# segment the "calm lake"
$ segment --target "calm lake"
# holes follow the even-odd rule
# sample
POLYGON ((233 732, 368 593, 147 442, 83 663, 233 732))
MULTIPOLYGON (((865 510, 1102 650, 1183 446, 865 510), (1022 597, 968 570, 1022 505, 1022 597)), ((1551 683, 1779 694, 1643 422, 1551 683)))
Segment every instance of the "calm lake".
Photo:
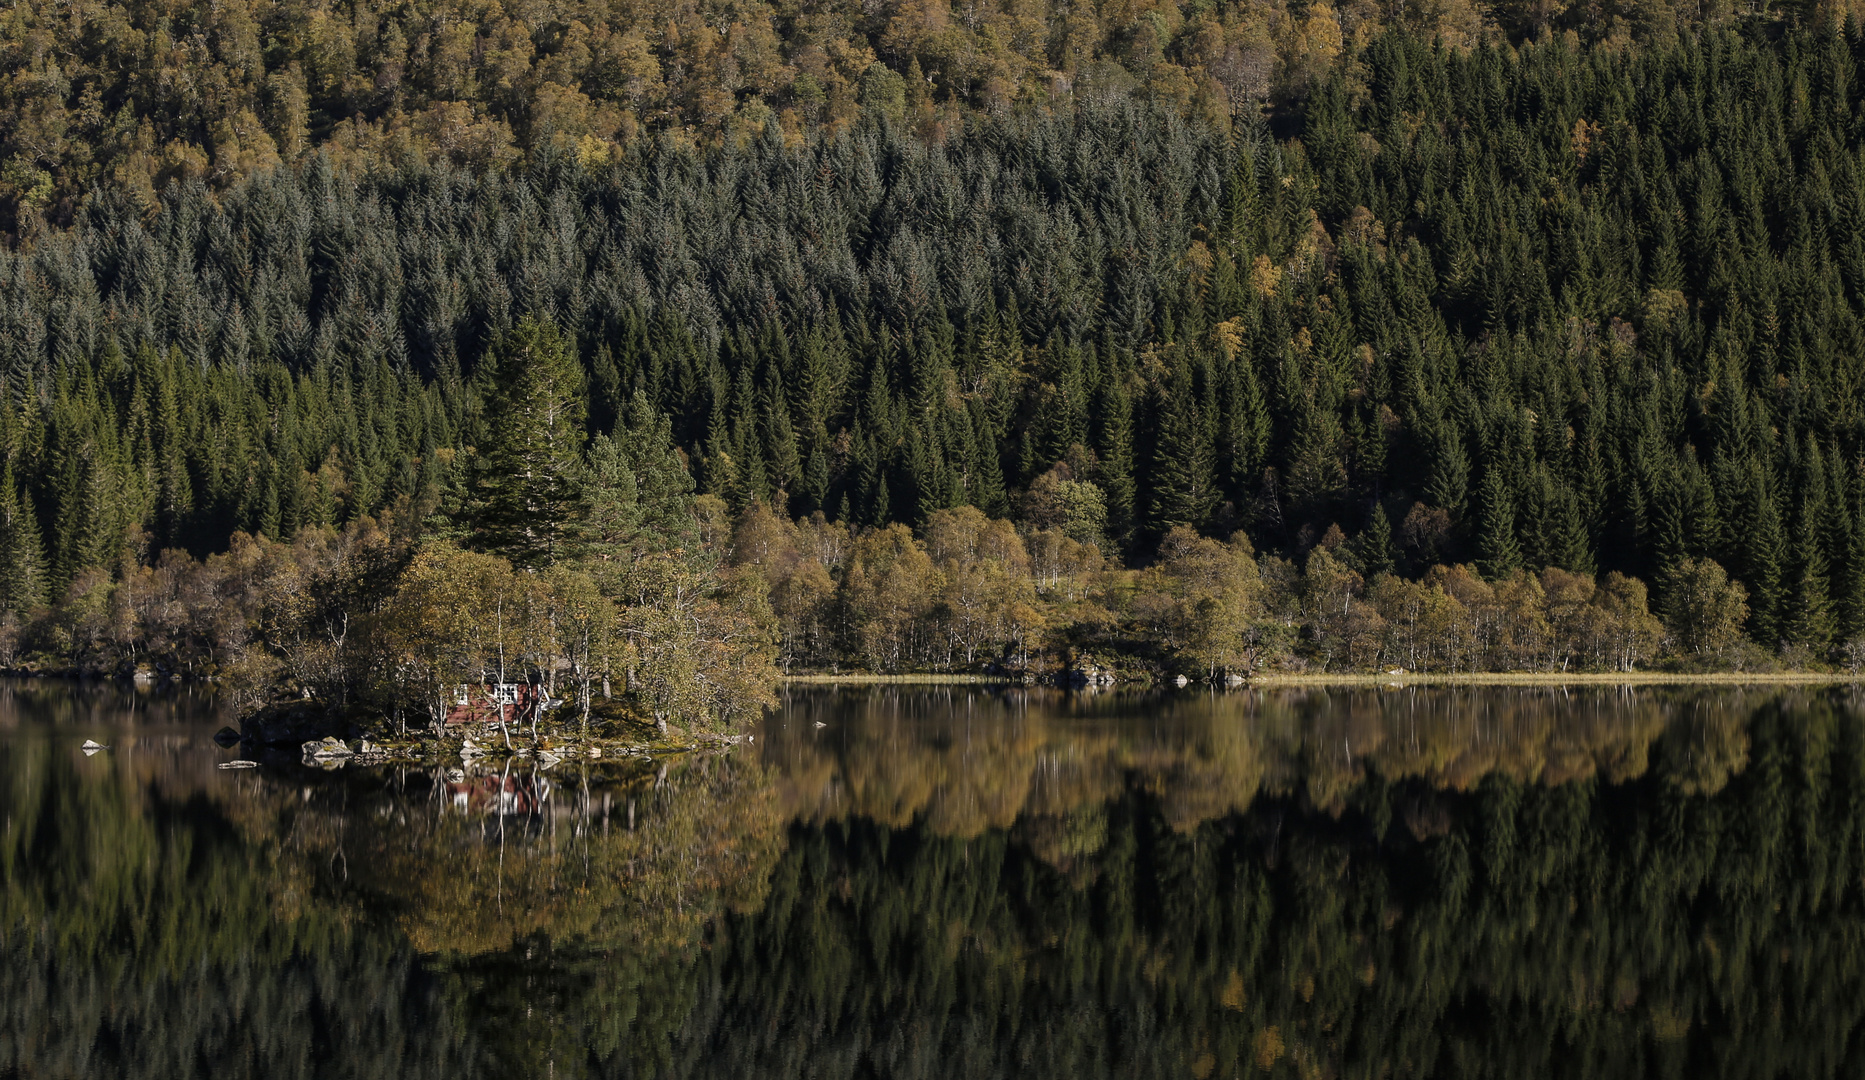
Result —
POLYGON ((1865 1075, 1865 695, 1855 688, 1578 689, 1462 688, 1093 695, 979 687, 791 691, 747 747, 645 765, 457 772, 271 765, 232 772, 211 735, 227 719, 200 693, 0 682, 0 1077, 1018 1077, 1854 1077, 1865 1075))

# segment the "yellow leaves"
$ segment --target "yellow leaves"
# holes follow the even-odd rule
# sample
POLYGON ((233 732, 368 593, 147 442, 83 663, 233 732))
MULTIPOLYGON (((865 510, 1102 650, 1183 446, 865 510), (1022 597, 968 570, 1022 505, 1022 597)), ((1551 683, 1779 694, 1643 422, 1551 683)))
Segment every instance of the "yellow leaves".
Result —
POLYGON ((614 103, 597 103, 577 89, 545 81, 532 95, 527 141, 534 149, 548 144, 575 150, 587 166, 587 156, 599 153, 602 162, 606 162, 608 154, 605 142, 616 134, 622 123, 622 112, 614 103))
POLYGON ((1225 1011, 1240 1012, 1244 1009, 1247 999, 1244 983, 1240 972, 1234 967, 1229 974, 1224 988, 1220 996, 1220 1002, 1225 1011))
POLYGON ((1308 221, 1305 231, 1298 237, 1290 263, 1290 270, 1299 275, 1305 275, 1316 270, 1327 274, 1331 269, 1336 249, 1316 211, 1312 207, 1307 210, 1308 221))
POLYGON ((1201 536, 1186 526, 1177 526, 1161 541, 1159 561, 1143 575, 1143 587, 1134 602, 1135 611, 1161 634, 1169 648, 1181 651, 1212 676, 1244 662, 1244 630, 1258 613, 1259 573, 1248 544, 1241 534, 1227 545, 1201 536))
POLYGON ((1582 118, 1576 120, 1571 132, 1570 143, 1572 151, 1578 160, 1584 163, 1592 150, 1594 141, 1599 135, 1602 129, 1597 125, 1582 118))
POLYGON ((1213 329, 1214 343, 1226 361, 1234 360, 1242 353, 1246 326, 1242 318, 1235 318, 1216 324, 1213 329))
POLYGON ((1331 64, 1339 55, 1344 41, 1340 17, 1333 7, 1325 3, 1315 3, 1309 9, 1308 14, 1302 25, 1303 44, 1310 56, 1331 64))
POLYGON ((1341 244, 1350 247, 1367 247, 1376 258, 1384 259, 1386 250, 1384 242, 1386 230, 1385 225, 1364 206, 1357 206, 1350 212, 1348 220, 1341 226, 1341 244))
POLYGON ((1183 262, 1191 282, 1196 286, 1202 286, 1216 263, 1212 253, 1202 240, 1194 240, 1183 257, 1183 262))
MULTIPOLYGON (((209 176, 221 185, 324 146, 343 164, 366 166, 417 153, 493 168, 548 147, 574 152, 586 168, 605 164, 600 142, 666 138, 700 147, 754 138, 773 120, 791 140, 846 128, 859 113, 856 87, 877 62, 905 85, 903 121, 929 141, 947 137, 972 109, 996 110, 1021 103, 1044 107, 1095 82, 1133 89, 1179 113, 1221 125, 1268 99, 1280 65, 1297 91, 1326 75, 1350 47, 1340 13, 1327 4, 1233 14, 1217 9, 1188 18, 1179 6, 1138 0, 1102 7, 1037 0, 900 0, 870 11, 843 5, 801 16, 765 2, 697 8, 662 4, 552 10, 492 3, 349 10, 316 3, 303 10, 232 0, 202 9, 193 34, 108 5, 33 26, 13 31, 15 50, 34 60, 18 84, 47 83, 43 106, 15 108, 5 123, 29 159, 48 170, 52 188, 24 201, 30 210, 53 203, 87 165, 151 195, 169 177, 209 176), (102 132, 106 102, 128 102, 128 128, 148 123, 148 140, 111 137, 84 147, 71 131, 102 132), (263 119, 263 131, 248 131, 241 113, 263 119)), ((900 113, 891 92, 879 111, 900 113)))
POLYGON ((844 602, 863 658, 876 670, 890 671, 901 670, 912 651, 913 638, 929 629, 920 620, 936 590, 936 571, 930 558, 905 526, 896 524, 868 532, 856 541, 843 584, 844 602))
POLYGON ((412 131, 435 150, 460 163, 484 166, 507 164, 517 159, 518 153, 510 127, 503 120, 481 118, 469 102, 457 101, 437 101, 412 118, 412 131))
POLYGON ((1259 254, 1254 258, 1250 274, 1250 285, 1257 294, 1266 300, 1276 298, 1283 276, 1282 268, 1276 266, 1267 255, 1259 254))
POLYGON ((1301 89, 1314 85, 1324 79, 1339 57, 1344 43, 1339 13, 1327 3, 1316 3, 1309 7, 1305 16, 1289 18, 1284 25, 1279 43, 1284 78, 1292 88, 1301 89))
POLYGON ((1269 1026, 1258 1031, 1252 1042, 1253 1058, 1258 1069, 1266 1072, 1271 1070, 1284 1053, 1285 1046, 1278 1026, 1269 1026))
POLYGON ((1682 291, 1674 289, 1654 288, 1647 292, 1642 305, 1642 313, 1647 326, 1655 329, 1669 326, 1676 318, 1688 309, 1689 303, 1682 291))
POLYGON ((612 145, 591 135, 585 133, 577 140, 576 155, 579 166, 586 170, 595 171, 608 165, 612 159, 612 145))

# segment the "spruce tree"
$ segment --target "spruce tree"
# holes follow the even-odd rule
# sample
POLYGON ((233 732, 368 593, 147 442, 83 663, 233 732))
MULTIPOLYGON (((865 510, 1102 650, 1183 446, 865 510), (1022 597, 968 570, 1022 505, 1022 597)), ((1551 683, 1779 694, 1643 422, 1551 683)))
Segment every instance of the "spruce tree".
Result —
POLYGON ((1191 379, 1181 370, 1169 392, 1162 392, 1155 414, 1159 421, 1151 473, 1153 500, 1149 524, 1153 531, 1162 535, 1175 525, 1204 526, 1213 507, 1214 450, 1192 393, 1191 379))
POLYGON ((1493 467, 1486 471, 1480 491, 1479 517, 1477 543, 1477 566, 1487 578, 1498 579, 1505 577, 1522 565, 1522 555, 1515 533, 1515 512, 1513 499, 1504 483, 1500 470, 1493 467))
POLYGON ((1788 590, 1789 608, 1782 622, 1783 638, 1789 642, 1807 646, 1821 654, 1829 647, 1837 629, 1831 597, 1830 562, 1826 547, 1828 496, 1823 457, 1817 446, 1810 442, 1803 457, 1803 479, 1800 505, 1797 513, 1791 562, 1793 582, 1788 590))
POLYGON ((0 612, 11 611, 23 616, 46 601, 47 586, 41 537, 31 502, 21 496, 10 462, 0 474, 0 612))
POLYGON ((566 542, 576 533, 583 508, 584 374, 572 355, 569 342, 553 324, 528 316, 494 342, 484 358, 487 390, 466 518, 473 546, 504 557, 527 570, 550 566, 564 555, 566 542))
POLYGON ((1756 641, 1771 648, 1781 640, 1783 625, 1785 542, 1779 513, 1763 467, 1757 463, 1751 467, 1749 489, 1751 502, 1747 525, 1737 543, 1742 558, 1743 582, 1748 591, 1750 609, 1749 630, 1756 641))
POLYGON ((692 505, 695 484, 672 440, 671 422, 638 390, 620 409, 614 433, 592 439, 588 455, 586 511, 573 546, 603 581, 602 573, 659 551, 697 549, 698 537, 692 505))
POLYGON ((1454 424, 1447 421, 1440 421, 1439 436, 1428 459, 1428 477, 1425 487, 1427 502, 1445 510, 1455 519, 1461 520, 1466 508, 1470 463, 1463 446, 1463 441, 1454 424))
POLYGON ((1355 540, 1355 553, 1361 575, 1370 582, 1377 574, 1393 572, 1397 561, 1390 522, 1383 505, 1376 504, 1365 529, 1355 540))
POLYGON ((1129 540, 1134 527, 1135 492, 1132 403, 1120 371, 1116 368, 1104 372, 1095 417, 1098 426, 1095 444, 1100 470, 1097 482, 1105 493, 1107 506, 1107 532, 1117 545, 1123 545, 1129 540))
POLYGON ((1598 569, 1592 551, 1591 540, 1576 496, 1570 491, 1556 490, 1556 517, 1550 529, 1550 564, 1575 573, 1592 576, 1598 569))
POLYGON ((970 501, 989 515, 999 518, 1008 512, 1008 504, 995 435, 992 432, 990 422, 982 404, 973 403, 970 412, 975 429, 971 445, 973 455, 968 477, 970 501))

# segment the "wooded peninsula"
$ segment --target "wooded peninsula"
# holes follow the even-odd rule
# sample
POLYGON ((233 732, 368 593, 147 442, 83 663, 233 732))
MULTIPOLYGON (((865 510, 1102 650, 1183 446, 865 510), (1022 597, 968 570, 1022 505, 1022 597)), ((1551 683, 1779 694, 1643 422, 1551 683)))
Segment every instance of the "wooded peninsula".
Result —
POLYGON ((250 706, 307 699, 414 728, 446 721, 468 687, 532 685, 575 715, 718 731, 762 706, 783 673, 977 673, 1044 681, 1228 680, 1269 672, 1843 671, 1865 665, 1865 39, 1846 8, 1513 5, 1051 4, 673 7, 290 4, 246 0, 194 10, 137 2, 19 3, 0 25, 0 568, 0 668, 216 678, 250 706))

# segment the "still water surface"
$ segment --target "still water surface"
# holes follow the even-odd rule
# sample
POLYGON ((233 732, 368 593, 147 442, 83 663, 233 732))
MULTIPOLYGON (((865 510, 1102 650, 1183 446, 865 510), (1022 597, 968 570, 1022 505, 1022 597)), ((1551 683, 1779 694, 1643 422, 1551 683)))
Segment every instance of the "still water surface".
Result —
POLYGON ((1865 705, 1857 689, 1441 689, 1083 696, 1019 690, 890 688, 792 693, 748 748, 643 767, 455 774, 406 770, 217 769, 219 713, 207 697, 42 683, 0 683, 0 1077, 931 1077, 1853 1077, 1865 1075, 1865 705))

